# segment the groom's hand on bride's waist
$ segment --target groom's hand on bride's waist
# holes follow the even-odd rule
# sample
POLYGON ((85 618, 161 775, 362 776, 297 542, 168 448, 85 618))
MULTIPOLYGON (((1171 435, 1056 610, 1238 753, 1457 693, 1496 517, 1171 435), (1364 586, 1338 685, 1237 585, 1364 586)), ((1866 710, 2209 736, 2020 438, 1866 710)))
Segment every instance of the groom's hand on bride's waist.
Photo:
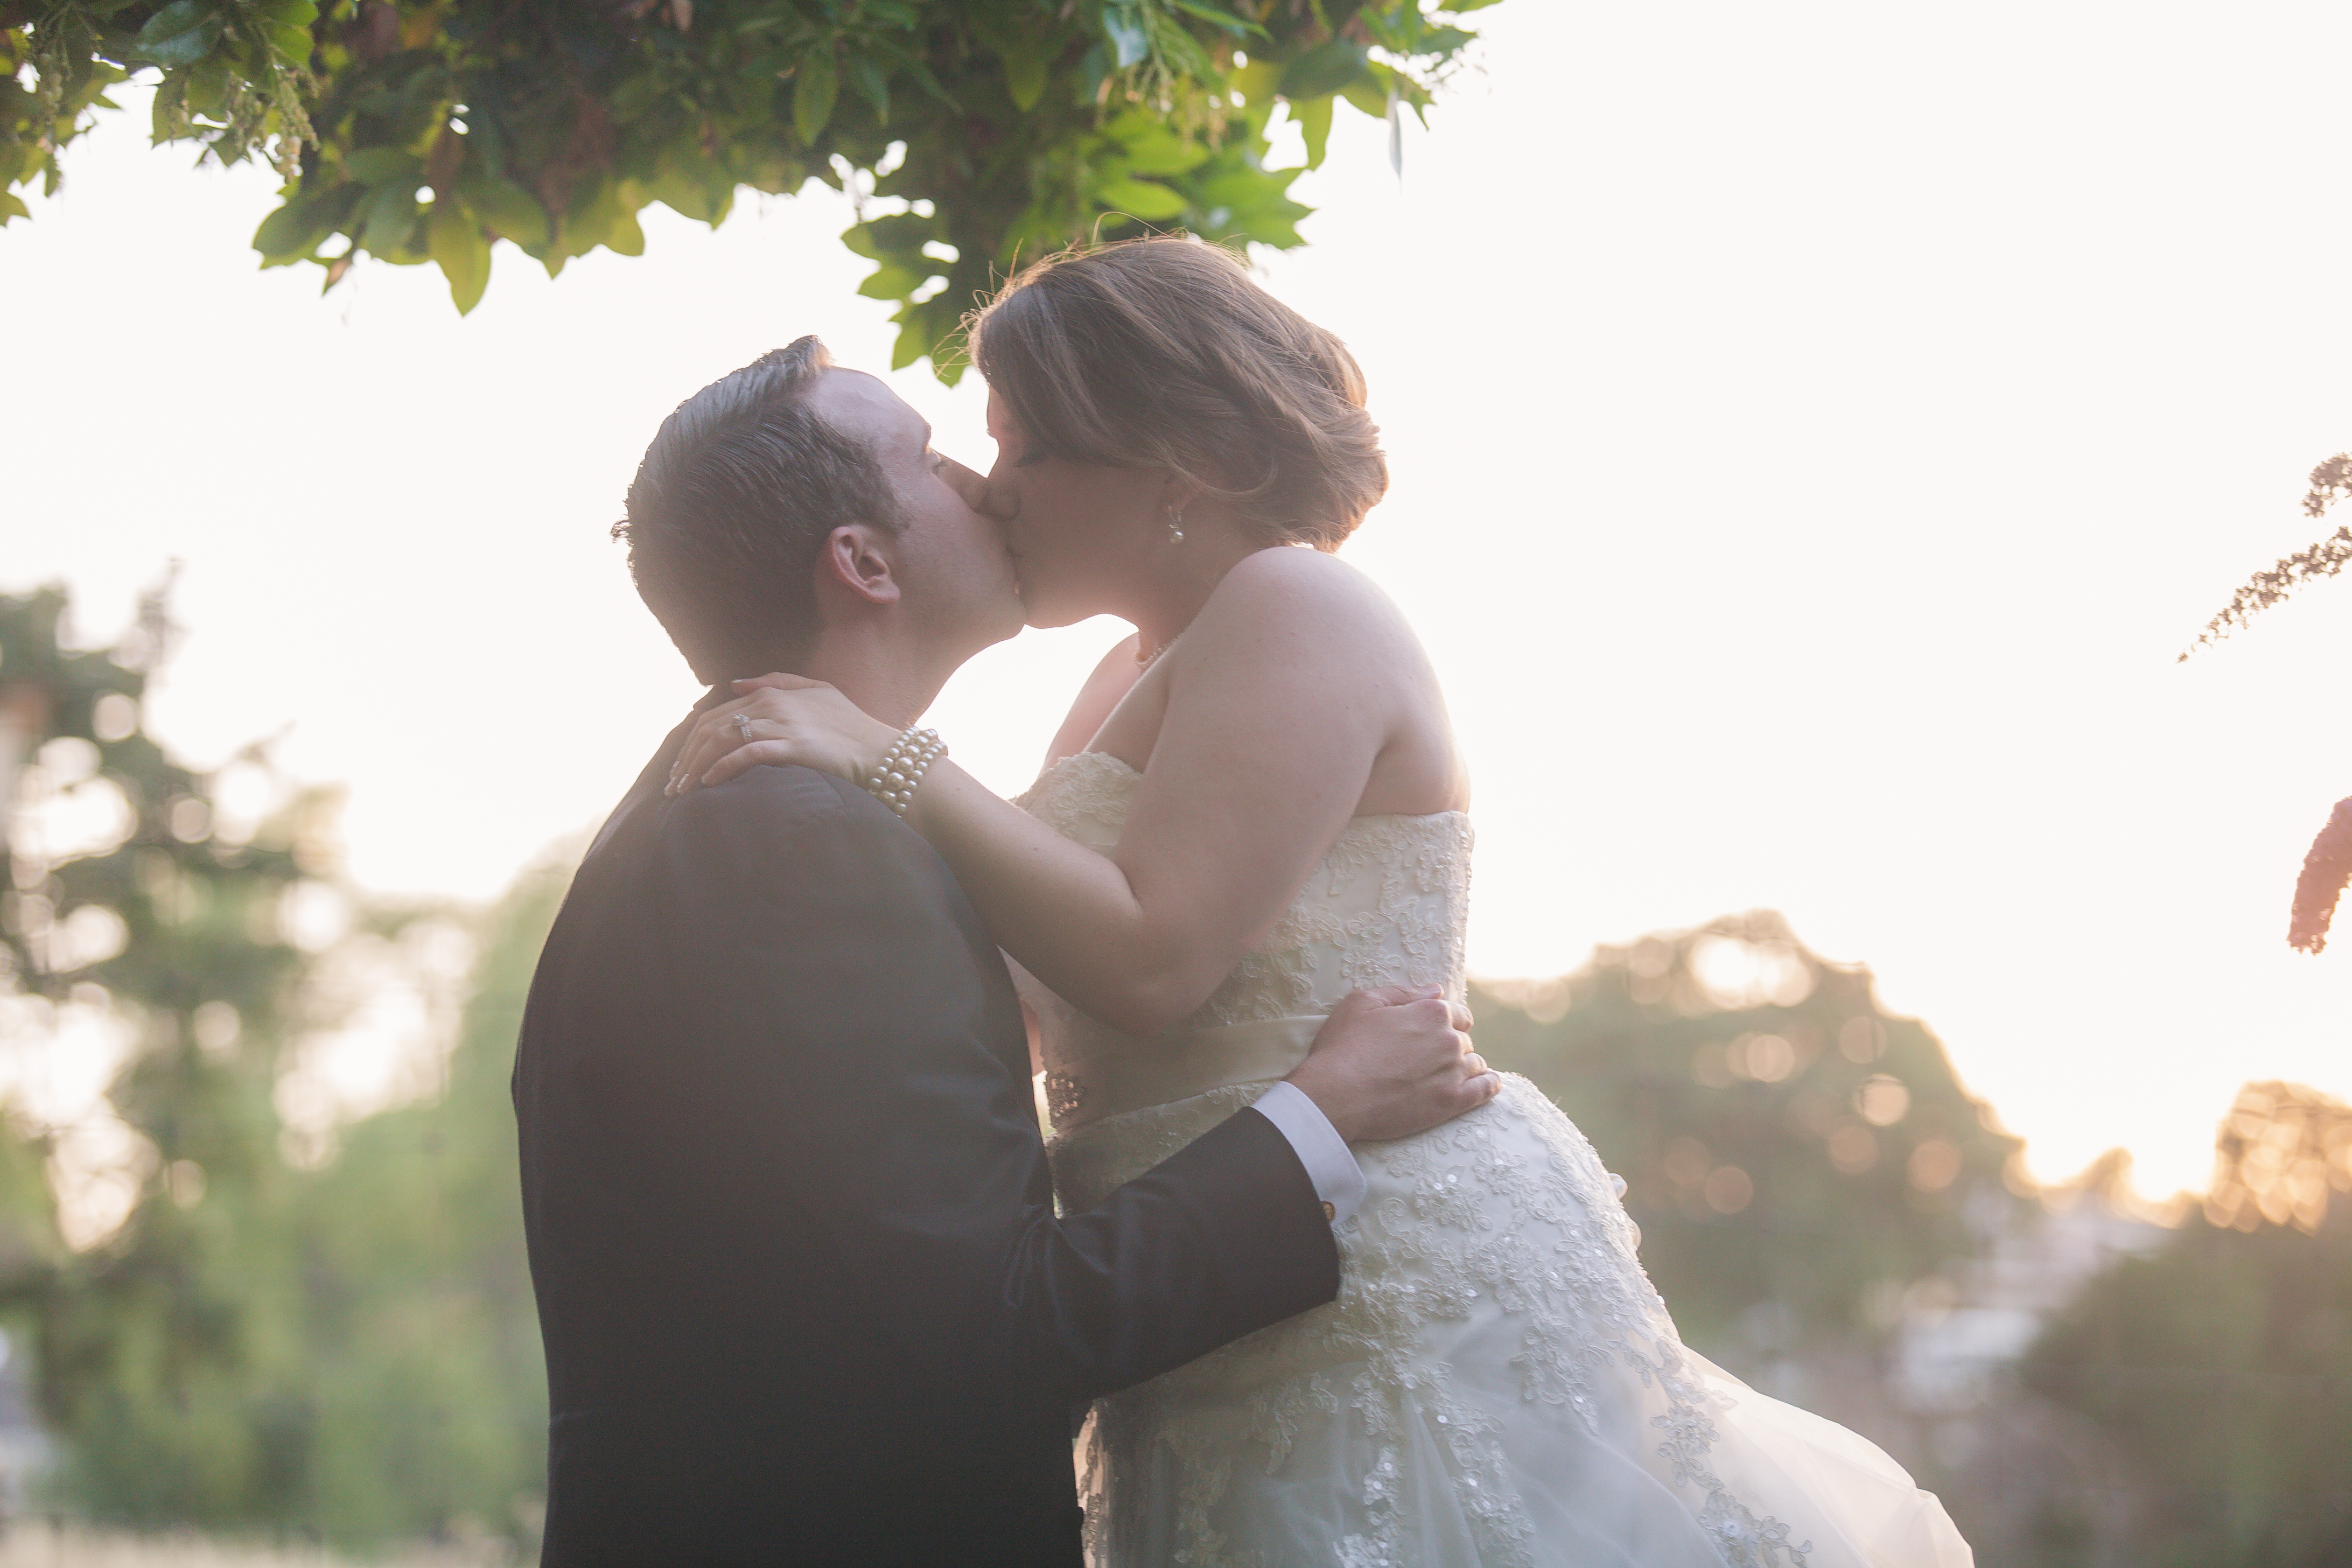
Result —
POLYGON ((1351 1142, 1399 1139, 1425 1130, 1486 1103, 1500 1089, 1499 1079, 1475 1051, 1467 1033, 1473 1019, 1465 1006, 1444 999, 1437 986, 1391 986, 1354 993, 1338 1004, 1314 1042, 1309 1057, 1286 1079, 1309 1097, 1344 1139, 1351 1142))

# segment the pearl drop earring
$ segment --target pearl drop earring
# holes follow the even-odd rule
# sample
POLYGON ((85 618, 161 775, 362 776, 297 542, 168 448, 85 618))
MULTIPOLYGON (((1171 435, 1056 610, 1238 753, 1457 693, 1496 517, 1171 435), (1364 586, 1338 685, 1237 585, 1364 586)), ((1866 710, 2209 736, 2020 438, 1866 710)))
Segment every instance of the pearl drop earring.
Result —
POLYGON ((1168 520, 1170 537, 1172 545, 1181 546, 1184 541, 1185 535, 1182 528, 1183 515, 1171 504, 1164 509, 1168 520))

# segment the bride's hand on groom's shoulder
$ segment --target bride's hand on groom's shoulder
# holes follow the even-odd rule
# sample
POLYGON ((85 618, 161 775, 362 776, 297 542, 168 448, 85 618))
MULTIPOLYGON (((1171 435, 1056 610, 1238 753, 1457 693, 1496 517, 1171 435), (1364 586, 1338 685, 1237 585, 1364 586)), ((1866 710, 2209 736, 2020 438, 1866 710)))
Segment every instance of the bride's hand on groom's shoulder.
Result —
POLYGON ((779 672, 732 683, 739 697, 698 714, 672 769, 667 793, 678 795, 699 784, 719 784, 755 766, 801 765, 856 782, 865 777, 898 738, 899 731, 864 712, 838 689, 823 682, 779 672))
POLYGON ((1474 1020, 1465 1005, 1447 1000, 1436 986, 1388 986, 1353 993, 1336 1005, 1314 1042, 1309 1057, 1287 1079, 1312 1099, 1343 1138, 1351 1142, 1389 1141, 1412 1135, 1487 1103, 1500 1089, 1500 1080, 1475 1052, 1467 1032, 1474 1020))

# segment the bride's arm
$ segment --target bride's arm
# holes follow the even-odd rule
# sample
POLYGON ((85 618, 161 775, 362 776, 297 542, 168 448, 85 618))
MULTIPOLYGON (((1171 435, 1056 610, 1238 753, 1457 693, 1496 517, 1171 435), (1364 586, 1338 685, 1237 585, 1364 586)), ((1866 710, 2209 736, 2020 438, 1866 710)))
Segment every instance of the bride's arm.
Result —
MULTIPOLYGON (((1287 903, 1357 807, 1373 767, 1404 714, 1421 656, 1392 606, 1360 576, 1326 558, 1275 549, 1238 564, 1166 661, 1171 687, 1166 713, 1120 842, 1106 856, 1063 837, 942 758, 925 777, 906 818, 941 853, 1005 950, 1078 1008, 1134 1034, 1154 1034, 1197 1008, 1287 903)), ((897 736, 828 688, 767 691, 710 711, 686 753, 712 783, 760 763, 794 762, 856 778, 897 736), (740 710, 760 719, 756 742, 738 744, 730 716, 740 710), (712 751, 731 752, 710 767, 712 751)))

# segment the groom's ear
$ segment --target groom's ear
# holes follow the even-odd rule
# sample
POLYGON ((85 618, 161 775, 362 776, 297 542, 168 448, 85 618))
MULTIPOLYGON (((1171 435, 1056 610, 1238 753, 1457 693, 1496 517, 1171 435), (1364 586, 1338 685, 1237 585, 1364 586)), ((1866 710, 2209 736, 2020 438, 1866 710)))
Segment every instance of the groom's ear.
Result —
POLYGON ((858 523, 835 528, 827 537, 818 555, 814 568, 820 601, 832 594, 845 594, 859 602, 877 605, 897 604, 901 593, 895 578, 894 554, 889 535, 869 524, 858 523))

